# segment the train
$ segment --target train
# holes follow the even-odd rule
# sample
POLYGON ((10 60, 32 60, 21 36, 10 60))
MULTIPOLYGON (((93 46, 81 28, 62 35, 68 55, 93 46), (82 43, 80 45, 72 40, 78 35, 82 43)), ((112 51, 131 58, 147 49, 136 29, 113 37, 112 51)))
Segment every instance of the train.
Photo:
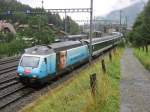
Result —
MULTIPOLYGON (((80 40, 89 39, 89 34, 87 33, 82 33, 84 34, 72 35, 67 35, 63 37, 57 37, 55 40, 55 42, 68 41, 73 41, 80 40)), ((94 31, 93 34, 93 38, 99 38, 103 36, 101 35, 103 35, 101 31, 94 31)))
POLYGON ((81 34, 79 35, 65 35, 67 36, 57 38, 56 41, 60 41, 58 42, 63 41, 75 41, 84 39, 88 39, 88 35, 86 34, 81 34))
MULTIPOLYGON (((90 54, 89 51, 90 40, 88 39, 84 39, 86 40, 78 41, 68 41, 56 43, 52 43, 51 45, 37 45, 33 47, 25 49, 25 51, 22 55, 17 68, 17 73, 21 82, 29 84, 30 83, 38 82, 38 83, 42 84, 58 76, 64 72, 65 71, 71 69, 76 66, 80 64, 88 61, 89 59, 90 54)), ((122 35, 110 35, 112 36, 107 36, 102 38, 98 38, 92 39, 92 57, 93 57, 101 53, 119 43, 122 37, 122 35)))

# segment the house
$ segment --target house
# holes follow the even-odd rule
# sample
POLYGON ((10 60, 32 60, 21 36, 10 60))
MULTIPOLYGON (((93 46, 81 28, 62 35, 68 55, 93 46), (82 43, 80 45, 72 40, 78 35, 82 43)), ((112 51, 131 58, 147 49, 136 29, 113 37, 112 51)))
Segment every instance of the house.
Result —
POLYGON ((4 33, 9 32, 13 32, 11 33, 16 34, 16 31, 13 25, 9 23, 8 23, 5 21, 0 21, 0 31, 3 31, 4 33))

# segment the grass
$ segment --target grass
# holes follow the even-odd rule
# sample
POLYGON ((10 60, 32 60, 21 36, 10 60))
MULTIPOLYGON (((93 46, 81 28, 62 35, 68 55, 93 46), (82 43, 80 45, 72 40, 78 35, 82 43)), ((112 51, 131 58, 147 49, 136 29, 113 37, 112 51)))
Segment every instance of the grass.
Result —
POLYGON ((109 61, 108 56, 105 57, 106 66, 108 71, 104 74, 102 71, 100 62, 102 61, 100 60, 98 61, 89 66, 85 69, 63 84, 52 90, 47 93, 45 94, 47 95, 42 96, 32 103, 28 105, 21 110, 21 112, 119 112, 120 98, 120 91, 119 87, 120 83, 120 57, 122 53, 123 49, 120 49, 116 51, 115 56, 113 54, 113 62, 109 61), (90 86, 90 74, 94 73, 98 74, 97 75, 97 83, 96 96, 94 97, 92 96, 90 86))
POLYGON ((140 61, 145 67, 147 69, 150 71, 150 47, 149 45, 149 50, 147 54, 145 50, 144 52, 142 49, 135 48, 134 50, 134 54, 140 61))

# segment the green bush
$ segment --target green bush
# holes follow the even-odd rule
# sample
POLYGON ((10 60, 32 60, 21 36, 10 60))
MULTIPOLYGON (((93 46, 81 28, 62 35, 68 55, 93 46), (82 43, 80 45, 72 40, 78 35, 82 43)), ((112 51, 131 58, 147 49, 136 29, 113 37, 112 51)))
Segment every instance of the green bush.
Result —
MULTIPOLYGON (((147 69, 150 71, 150 52, 142 51, 144 50, 136 48, 135 50, 134 48, 134 54, 140 61, 145 67, 147 69)), ((149 49, 150 51, 150 47, 149 45, 149 49)))
POLYGON ((10 56, 18 54, 22 52, 26 46, 27 45, 23 42, 25 41, 19 40, 13 40, 12 42, 8 43, 0 43, 0 55, 1 57, 6 56, 10 56))

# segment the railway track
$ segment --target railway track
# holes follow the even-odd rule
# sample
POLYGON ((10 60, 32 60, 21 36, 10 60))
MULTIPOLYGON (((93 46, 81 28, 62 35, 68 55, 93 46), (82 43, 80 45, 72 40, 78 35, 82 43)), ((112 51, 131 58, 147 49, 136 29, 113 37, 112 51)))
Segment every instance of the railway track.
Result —
POLYGON ((1 65, 13 62, 19 61, 20 57, 10 57, 6 59, 0 59, 0 65, 1 65))
POLYGON ((30 89, 26 86, 25 86, 20 83, 16 74, 16 71, 19 60, 19 57, 11 57, 7 59, 0 59, 0 102, 1 100, 0 105, 0 110, 14 102, 17 101, 22 98, 26 96, 32 92, 33 91, 30 87, 30 89))
POLYGON ((17 66, 19 62, 19 58, 15 57, 11 57, 7 59, 0 59, 0 102, 1 100, 0 105, 0 111, 4 108, 17 101, 23 98, 33 92, 33 89, 26 86, 22 85, 22 83, 20 83, 16 74, 16 72, 17 66))
POLYGON ((6 59, 2 60, 1 58, 0 63, 0 75, 7 74, 5 73, 16 71, 17 66, 19 62, 19 59, 17 57, 13 57, 13 58, 6 59))
POLYGON ((6 83, 10 82, 17 79, 17 78, 14 74, 14 76, 4 78, 0 80, 0 85, 6 83))
POLYGON ((19 61, 14 61, 16 62, 11 62, 4 64, 0 65, 0 71, 5 70, 12 67, 16 67, 18 65, 19 61))
POLYGON ((16 71, 17 70, 10 72, 0 75, 0 84, 6 82, 7 82, 12 79, 15 78, 17 78, 18 77, 16 71))
POLYGON ((16 71, 17 67, 18 66, 12 66, 14 67, 10 67, 1 71, 0 70, 0 75, 6 74, 7 73, 16 71))
POLYGON ((28 95, 34 91, 33 89, 21 84, 17 79, 12 79, 10 82, 10 80, 0 84, 0 101, 1 99, 0 106, 0 110, 6 107, 14 102, 15 102, 24 97, 28 95))

